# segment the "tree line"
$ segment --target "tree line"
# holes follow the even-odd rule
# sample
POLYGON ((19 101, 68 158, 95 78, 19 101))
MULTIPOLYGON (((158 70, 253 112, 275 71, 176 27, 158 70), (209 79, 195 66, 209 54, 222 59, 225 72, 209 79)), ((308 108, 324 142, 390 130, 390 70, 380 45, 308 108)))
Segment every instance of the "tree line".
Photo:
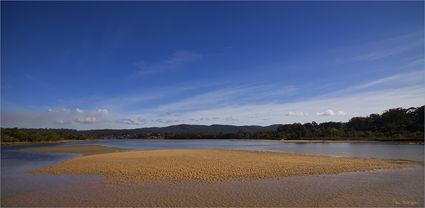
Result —
POLYGON ((423 141, 424 137, 424 106, 414 108, 398 108, 390 109, 380 114, 371 114, 365 117, 353 117, 347 122, 325 122, 319 124, 315 122, 300 124, 302 123, 285 124, 279 126, 273 130, 252 132, 246 130, 246 127, 234 132, 207 132, 203 131, 195 132, 164 132, 158 131, 154 132, 144 129, 128 129, 114 130, 110 129, 100 130, 89 130, 81 131, 70 129, 38 129, 4 128, 1 129, 1 142, 29 142, 52 141, 69 140, 102 139, 137 138, 154 139, 289 139, 351 139, 374 140, 401 141, 423 141))
POLYGON ((1 142, 11 142, 9 143, 18 142, 38 142, 51 141, 74 140, 85 140, 91 138, 85 133, 70 129, 35 129, 13 128, 1 128, 1 142))
POLYGON ((411 139, 416 140, 424 140, 424 106, 419 107, 406 108, 398 108, 390 109, 380 114, 371 114, 366 117, 353 117, 347 122, 327 122, 319 124, 315 123, 315 122, 302 124, 298 123, 283 125, 278 128, 278 130, 283 138, 291 139, 310 138, 321 138, 325 137, 336 138, 357 138, 399 140, 407 140, 411 139))

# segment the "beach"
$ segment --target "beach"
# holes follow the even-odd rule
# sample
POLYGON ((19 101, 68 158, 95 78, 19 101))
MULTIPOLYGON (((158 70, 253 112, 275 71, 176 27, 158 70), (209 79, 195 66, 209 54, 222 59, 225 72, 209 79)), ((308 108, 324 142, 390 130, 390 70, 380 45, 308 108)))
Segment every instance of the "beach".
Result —
POLYGON ((331 174, 336 174, 346 172, 353 172, 383 169, 414 167, 419 165, 411 161, 336 157, 271 152, 232 150, 199 150, 195 149, 177 150, 120 151, 124 150, 93 145, 80 146, 34 148, 25 151, 32 151, 72 153, 83 153, 87 155, 66 160, 56 165, 31 171, 35 174, 52 174, 57 175, 62 174, 83 175, 102 176, 109 182, 128 182, 135 183, 158 182, 177 182, 195 180, 213 182, 237 179, 237 180, 250 179, 263 179, 280 177, 331 174))

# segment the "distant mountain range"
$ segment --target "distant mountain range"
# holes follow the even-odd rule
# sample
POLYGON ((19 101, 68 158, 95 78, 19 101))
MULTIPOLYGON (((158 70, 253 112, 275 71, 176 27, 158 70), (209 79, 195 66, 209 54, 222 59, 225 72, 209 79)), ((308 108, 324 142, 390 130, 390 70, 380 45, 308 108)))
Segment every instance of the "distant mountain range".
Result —
POLYGON ((268 126, 260 126, 252 125, 246 126, 224 125, 220 125, 216 124, 212 125, 197 125, 182 124, 178 125, 174 125, 165 127, 160 127, 142 128, 134 129, 135 131, 155 133, 196 133, 200 132, 207 133, 236 133, 241 131, 251 133, 276 131, 281 124, 277 124, 268 126))

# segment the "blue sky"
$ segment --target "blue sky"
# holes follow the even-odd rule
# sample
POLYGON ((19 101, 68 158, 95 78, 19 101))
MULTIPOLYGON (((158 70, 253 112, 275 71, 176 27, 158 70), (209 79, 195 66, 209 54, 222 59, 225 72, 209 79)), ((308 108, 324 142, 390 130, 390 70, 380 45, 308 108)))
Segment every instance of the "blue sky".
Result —
POLYGON ((86 129, 109 128, 135 128, 153 126, 165 126, 184 123, 193 124, 269 125, 278 123, 340 121, 347 121, 351 117, 379 113, 389 108, 420 106, 425 104, 424 73, 424 2, 54 2, 1 2, 1 97, 2 127, 37 127, 86 129))

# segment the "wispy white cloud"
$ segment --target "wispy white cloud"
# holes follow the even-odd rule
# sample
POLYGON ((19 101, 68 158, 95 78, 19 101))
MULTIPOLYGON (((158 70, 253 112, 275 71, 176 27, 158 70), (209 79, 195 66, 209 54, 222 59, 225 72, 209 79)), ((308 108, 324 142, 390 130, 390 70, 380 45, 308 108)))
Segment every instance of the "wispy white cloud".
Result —
POLYGON ((49 108, 56 110, 38 111, 22 111, 6 112, 2 112, 2 126, 7 127, 18 127, 41 128, 73 128, 80 129, 103 128, 107 127, 111 128, 115 128, 111 121, 115 120, 115 115, 110 113, 107 109, 96 109, 80 110, 82 109, 72 111, 66 108, 68 110, 64 110, 61 108, 49 108))
POLYGON ((66 108, 50 108, 46 111, 54 113, 66 112, 69 112, 70 110, 66 108))
POLYGON ((171 85, 162 87, 158 87, 154 89, 148 90, 141 90, 126 94, 117 96, 112 96, 102 100, 98 100, 99 105, 106 107, 112 111, 125 113, 130 111, 136 106, 140 107, 147 103, 152 102, 161 102, 162 100, 166 100, 172 97, 178 97, 185 94, 190 93, 193 91, 204 91, 211 88, 216 88, 221 86, 225 84, 225 82, 210 82, 203 80, 202 81, 179 83, 178 85, 171 85))
POLYGON ((222 106, 243 105, 247 103, 256 103, 272 102, 275 100, 280 100, 287 96, 292 95, 297 92, 297 88, 293 86, 280 87, 274 84, 244 84, 246 85, 231 86, 218 89, 212 90, 186 98, 182 100, 162 105, 155 109, 154 110, 158 112, 179 111, 185 111, 205 109, 213 107, 222 106))
POLYGON ((396 74, 342 89, 334 93, 319 95, 304 99, 292 100, 281 99, 298 93, 299 89, 295 87, 279 87, 273 84, 252 84, 240 85, 218 88, 173 102, 144 109, 133 112, 116 112, 103 108, 98 108, 72 111, 67 108, 51 108, 46 111, 34 111, 4 112, 2 116, 2 125, 9 127, 51 127, 87 129, 96 128, 134 128, 134 126, 164 126, 181 123, 202 124, 265 125, 280 123, 337 121, 345 121, 354 116, 363 116, 373 113, 380 113, 388 108, 420 106, 425 104, 425 91, 423 83, 423 71, 414 71, 413 72, 396 74), (272 103, 273 98, 277 99, 272 103))
POLYGON ((351 64, 357 62, 370 62, 388 58, 396 57, 405 53, 415 50, 423 48, 424 42, 424 35, 423 31, 417 31, 419 32, 414 32, 386 38, 379 40, 370 41, 363 44, 358 44, 340 48, 335 51, 340 55, 345 58, 339 58, 336 63, 349 63, 351 64))
MULTIPOLYGON (((88 110, 83 113, 78 113, 74 111, 53 113, 47 111, 33 112, 35 111, 19 112, 4 112, 2 116, 2 125, 6 127, 47 127, 70 128, 84 129, 107 128, 134 128, 134 126, 164 126, 181 123, 196 124, 222 124, 245 125, 267 125, 279 123, 308 122, 314 121, 318 122, 331 121, 345 121, 354 116, 363 116, 373 113, 380 113, 384 110, 397 107, 408 107, 424 105, 425 89, 421 86, 412 86, 398 89, 387 89, 375 90, 331 97, 327 96, 319 96, 315 98, 293 102, 267 103, 247 103, 240 105, 211 106, 203 109, 195 109, 189 110, 183 113, 174 113, 167 117, 163 110, 153 109, 146 109, 146 111, 135 114, 128 118, 117 119, 114 113, 105 114, 96 110, 88 110), (315 112, 323 112, 323 107, 330 109, 340 109, 338 110, 329 110, 323 113, 330 116, 323 116, 315 112)), ((171 113, 179 109, 170 109, 171 113)))
POLYGON ((180 122, 180 120, 174 119, 154 119, 156 120, 151 120, 156 123, 171 124, 180 122))
POLYGON ((136 64, 138 68, 138 75, 146 75, 172 71, 179 70, 187 64, 201 59, 204 56, 201 54, 189 51, 176 51, 168 58, 164 60, 156 62, 157 63, 147 63, 144 61, 140 62, 136 64))
POLYGON ((76 107, 75 112, 79 113, 83 113, 85 111, 79 108, 77 108, 76 107))
POLYGON ((343 116, 347 115, 347 113, 343 111, 337 110, 339 111, 335 111, 331 109, 329 109, 323 112, 317 112, 316 115, 319 116, 343 116))
POLYGON ((354 85, 338 90, 332 92, 327 94, 329 96, 345 95, 351 93, 364 91, 373 90, 373 88, 380 87, 398 88, 402 87, 415 86, 422 85, 425 80, 425 72, 422 68, 421 70, 417 70, 406 72, 391 75, 378 79, 367 82, 354 85))
MULTIPOLYGON (((309 122, 313 121, 320 122, 332 120, 335 121, 346 121, 353 116, 364 116, 373 113, 380 113, 384 110, 397 107, 404 107, 419 106, 424 104, 424 98, 425 94, 423 89, 419 88, 407 88, 387 91, 378 91, 354 94, 340 97, 328 98, 318 98, 310 100, 289 103, 271 104, 247 105, 216 108, 188 112, 180 116, 173 117, 173 119, 177 119, 185 123, 193 123, 190 119, 203 118, 220 118, 214 119, 214 123, 245 125, 259 124, 257 125, 266 125, 276 123, 309 122), (315 112, 320 112, 321 106, 327 106, 332 109, 347 109, 344 111, 332 111, 329 115, 339 115, 327 117, 315 114, 315 112), (285 116, 289 110, 295 111, 300 109, 308 109, 307 116, 299 116, 297 117, 285 116), (228 117, 234 118, 234 121, 229 121, 228 117)), ((210 120, 198 121, 194 123, 212 124, 210 120)), ((149 125, 159 125, 154 122, 149 125)), ((153 115, 146 114, 148 117, 153 115)))
POLYGON ((343 111, 340 111, 340 110, 336 112, 336 115, 340 116, 344 116, 348 114, 347 113, 343 111))
POLYGON ((145 123, 145 120, 141 118, 126 118, 122 119, 115 120, 117 121, 115 122, 119 123, 127 125, 141 125, 145 123))
POLYGON ((57 122, 55 123, 60 124, 65 124, 65 121, 61 119, 59 119, 55 121, 57 122))
POLYGON ((410 84, 408 85, 414 84, 411 82, 415 82, 420 81, 420 78, 424 75, 424 71, 422 70, 416 70, 418 71, 400 73, 395 75, 393 75, 376 80, 363 84, 355 86, 350 88, 352 90, 357 90, 364 89, 372 87, 379 85, 390 83, 395 84, 393 83, 400 84, 410 84))
POLYGON ((80 117, 76 119, 77 122, 82 123, 88 123, 86 124, 94 123, 98 121, 96 117, 94 116, 87 116, 85 117, 80 117))
POLYGON ((420 41, 415 41, 407 43, 402 44, 395 47, 390 47, 374 51, 368 52, 364 54, 353 57, 353 60, 358 61, 372 61, 397 55, 413 49, 423 47, 424 42, 422 41, 424 40, 418 40, 420 41))
POLYGON ((290 111, 285 114, 287 116, 306 116, 309 114, 302 112, 296 112, 290 111))
POLYGON ((98 109, 97 112, 103 114, 107 114, 110 112, 106 109, 98 109))
MULTIPOLYGON (((239 96, 258 95, 259 101, 269 94, 265 93, 256 93, 249 87, 237 88, 237 91, 233 88, 215 91, 191 97, 174 103, 170 103, 144 112, 139 112, 147 118, 154 118, 160 116, 164 116, 164 112, 178 112, 184 109, 184 113, 169 116, 168 119, 179 120, 180 123, 205 124, 221 123, 226 124, 247 125, 251 124, 266 125, 276 123, 309 122, 314 121, 320 122, 332 120, 337 121, 345 121, 354 116, 363 116, 373 113, 378 113, 390 108, 420 106, 425 104, 425 91, 423 83, 423 71, 415 71, 413 72, 393 75, 354 86, 350 86, 335 93, 325 94, 298 101, 287 101, 271 102, 267 99, 268 102, 253 102, 249 99, 245 102, 234 105, 230 104, 233 98, 240 101, 239 96), (324 107, 330 110, 323 111, 324 107)), ((164 126, 159 122, 155 122, 155 119, 151 119, 145 125, 158 126, 164 126)))
MULTIPOLYGON (((330 93, 314 96, 302 101, 291 101, 283 98, 297 93, 298 89, 292 86, 280 88, 276 85, 271 84, 259 85, 245 85, 223 88, 207 92, 166 104, 144 111, 133 113, 144 115, 148 118, 163 117, 178 112, 185 112, 179 115, 168 116, 168 119, 178 120, 183 123, 193 123, 200 122, 205 124, 220 123, 228 123, 237 124, 236 119, 247 124, 260 122, 272 125, 273 121, 279 123, 283 121, 293 122, 300 121, 323 121, 331 119, 338 120, 345 120, 352 116, 365 111, 360 111, 358 105, 365 109, 373 108, 375 104, 375 110, 381 111, 391 107, 400 107, 395 104, 400 103, 404 107, 411 107, 402 103, 405 102, 411 102, 412 106, 421 105, 420 98, 423 79, 423 71, 413 71, 413 72, 397 74, 349 87, 330 93), (373 99, 375 103, 368 106, 358 102, 366 102, 373 99), (343 104, 335 106, 331 103, 341 103, 338 99, 347 101, 343 104), (385 103, 369 97, 380 97, 385 103), (225 119, 223 115, 233 118, 233 120, 225 119), (323 107, 330 109, 323 112, 323 107), (358 100, 350 99, 355 96, 358 100), (330 105, 324 101, 329 100, 330 105), (392 94, 397 92, 397 96, 392 94), (294 106, 295 103, 300 106, 294 106)), ((161 125, 164 123, 151 119, 145 125, 161 125)), ((369 110, 368 113, 375 113, 369 110)))

